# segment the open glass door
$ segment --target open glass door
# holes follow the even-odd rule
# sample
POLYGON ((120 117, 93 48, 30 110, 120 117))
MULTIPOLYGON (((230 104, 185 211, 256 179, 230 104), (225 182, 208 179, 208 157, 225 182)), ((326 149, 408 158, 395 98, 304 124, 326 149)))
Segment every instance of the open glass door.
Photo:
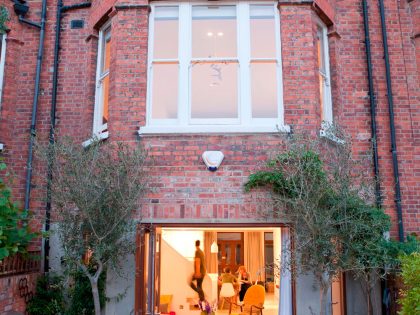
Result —
POLYGON ((135 299, 135 315, 153 315, 158 312, 159 301, 160 291, 159 293, 160 281, 160 254, 161 234, 160 229, 152 225, 139 225, 137 233, 136 242, 137 243, 136 254, 135 299))
POLYGON ((344 275, 341 273, 333 280, 331 288, 331 299, 332 315, 345 315, 344 294, 344 275))

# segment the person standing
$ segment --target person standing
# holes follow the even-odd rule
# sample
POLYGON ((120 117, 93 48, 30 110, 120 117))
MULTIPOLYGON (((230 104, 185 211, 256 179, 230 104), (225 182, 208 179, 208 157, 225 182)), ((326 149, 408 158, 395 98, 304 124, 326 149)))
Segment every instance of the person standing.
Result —
POLYGON ((206 273, 205 260, 204 254, 202 250, 200 248, 200 240, 196 240, 195 244, 196 248, 194 262, 194 272, 191 283, 190 284, 191 288, 198 293, 200 301, 204 301, 205 297, 202 287, 203 280, 206 273))

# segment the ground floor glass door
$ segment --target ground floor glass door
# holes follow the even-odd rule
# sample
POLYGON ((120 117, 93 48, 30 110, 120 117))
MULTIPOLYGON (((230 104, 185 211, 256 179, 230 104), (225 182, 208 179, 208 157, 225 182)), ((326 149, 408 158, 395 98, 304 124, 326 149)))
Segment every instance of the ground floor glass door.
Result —
POLYGON ((136 239, 137 246, 136 251, 136 261, 135 292, 136 296, 135 303, 135 315, 153 315, 158 312, 160 291, 159 293, 160 284, 160 246, 161 236, 160 229, 152 225, 143 226, 139 224, 136 239))

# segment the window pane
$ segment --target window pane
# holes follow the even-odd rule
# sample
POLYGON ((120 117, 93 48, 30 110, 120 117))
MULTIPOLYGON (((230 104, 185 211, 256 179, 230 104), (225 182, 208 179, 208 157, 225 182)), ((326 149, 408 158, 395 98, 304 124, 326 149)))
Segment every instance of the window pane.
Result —
POLYGON ((103 32, 103 41, 102 64, 102 69, 101 74, 106 72, 109 71, 110 61, 110 57, 111 49, 110 51, 111 45, 111 37, 110 28, 109 28, 103 32))
POLYGON ((277 86, 276 65, 273 61, 269 63, 257 63, 251 64, 251 83, 252 105, 252 114, 253 118, 274 118, 278 117, 277 107, 277 86))
POLYGON ((107 76, 103 78, 102 85, 102 90, 103 96, 102 94, 103 100, 103 112, 102 123, 104 124, 108 122, 109 114, 108 108, 109 98, 109 75, 107 75, 107 76))
POLYGON ((324 96, 325 90, 324 88, 325 84, 323 74, 322 76, 320 72, 319 77, 319 81, 320 99, 320 103, 321 117, 321 121, 323 121, 325 120, 324 107, 324 96))
POLYGON ((192 54, 193 58, 233 57, 236 57, 237 53, 236 34, 236 6, 193 6, 192 13, 192 54))
POLYGON ((154 50, 153 54, 155 59, 176 59, 178 56, 178 7, 157 7, 155 12, 154 37, 154 50))
POLYGON ((194 64, 192 68, 192 87, 191 118, 238 118, 237 83, 237 75, 238 67, 236 63, 204 63, 202 64, 194 64))
POLYGON ((276 57, 276 44, 275 31, 274 8, 272 5, 251 5, 250 8, 251 52, 251 58, 265 58, 276 57))
POLYGON ((318 63, 318 67, 321 72, 325 73, 325 67, 324 54, 323 33, 322 29, 319 28, 317 34, 317 47, 318 63))
POLYGON ((153 89, 152 96, 153 100, 152 119, 171 119, 177 118, 178 96, 178 64, 155 64, 153 67, 153 89))

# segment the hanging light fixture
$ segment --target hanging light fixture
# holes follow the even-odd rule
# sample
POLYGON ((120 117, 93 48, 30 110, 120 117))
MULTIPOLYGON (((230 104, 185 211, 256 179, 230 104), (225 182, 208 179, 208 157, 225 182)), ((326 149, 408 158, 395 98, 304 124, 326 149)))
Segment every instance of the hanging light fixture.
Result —
POLYGON ((212 245, 211 246, 211 253, 218 253, 218 246, 216 242, 217 241, 213 241, 212 245))

